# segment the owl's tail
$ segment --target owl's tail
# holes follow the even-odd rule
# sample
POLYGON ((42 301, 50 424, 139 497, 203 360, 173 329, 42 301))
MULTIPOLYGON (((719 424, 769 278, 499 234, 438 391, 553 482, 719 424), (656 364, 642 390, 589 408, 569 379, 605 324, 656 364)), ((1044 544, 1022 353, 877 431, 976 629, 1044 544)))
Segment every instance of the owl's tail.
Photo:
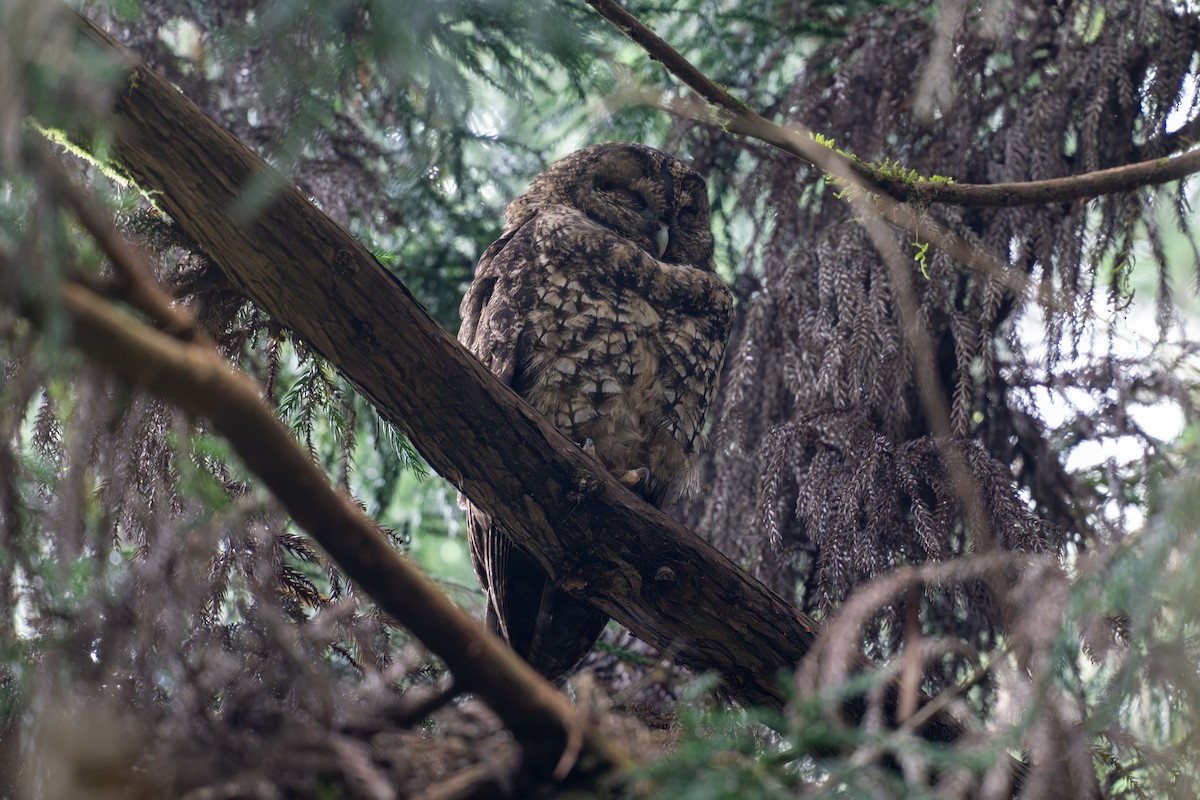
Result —
POLYGON ((502 566, 502 570, 490 576, 493 589, 489 594, 489 620, 494 620, 493 629, 505 638, 517 653, 548 679, 554 680, 574 667, 589 653, 608 621, 608 617, 585 601, 577 599, 560 590, 531 556, 502 533, 493 529, 490 535, 507 540, 501 545, 507 551, 504 558, 492 560, 494 566, 502 566))

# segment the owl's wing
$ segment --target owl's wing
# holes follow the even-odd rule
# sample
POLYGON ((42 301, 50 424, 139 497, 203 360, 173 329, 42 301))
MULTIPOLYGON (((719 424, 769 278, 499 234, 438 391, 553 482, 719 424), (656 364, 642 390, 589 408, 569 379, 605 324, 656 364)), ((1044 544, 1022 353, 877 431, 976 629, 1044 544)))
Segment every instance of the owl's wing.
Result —
POLYGON ((506 385, 512 386, 517 362, 516 345, 534 298, 534 287, 522 279, 522 273, 529 267, 528 258, 532 251, 527 242, 529 223, 508 233, 489 246, 478 262, 473 280, 460 305, 461 326, 458 338, 482 363, 506 385))
MULTIPOLYGON (((507 233, 488 247, 477 264, 474 277, 460 305, 461 324, 458 339, 502 382, 511 387, 516 369, 516 344, 532 297, 528 292, 514 291, 514 283, 518 283, 521 271, 527 267, 526 254, 530 251, 520 244, 509 247, 520 229, 507 233)), ((509 636, 506 617, 497 610, 507 607, 507 563, 512 541, 493 527, 491 519, 483 510, 467 504, 468 543, 474 569, 487 598, 487 625, 508 640, 509 636)))
MULTIPOLYGON (((488 599, 487 625, 506 639, 514 650, 546 677, 555 678, 567 671, 589 652, 609 618, 589 604, 560 592, 537 562, 490 519, 482 509, 467 506, 468 540, 473 566, 488 599)), ((527 337, 522 338, 539 286, 537 265, 530 260, 539 258, 539 220, 535 216, 488 247, 477 265, 475 277, 461 304, 460 341, 505 384, 514 387, 527 356, 527 337)))

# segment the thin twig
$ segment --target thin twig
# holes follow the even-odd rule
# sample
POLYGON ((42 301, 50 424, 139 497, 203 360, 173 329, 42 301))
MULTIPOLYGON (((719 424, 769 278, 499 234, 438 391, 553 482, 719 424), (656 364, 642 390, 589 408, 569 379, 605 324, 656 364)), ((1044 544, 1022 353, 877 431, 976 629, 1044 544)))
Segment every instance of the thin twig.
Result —
POLYGON ((990 654, 985 662, 967 679, 948 688, 928 702, 903 722, 902 729, 915 733, 937 714, 947 711, 952 703, 971 689, 980 684, 1002 659, 1010 653, 1011 645, 1006 644, 990 654))
POLYGON ((920 582, 914 582, 908 587, 905 610, 905 635, 902 659, 903 665, 900 671, 900 679, 898 683, 899 699, 896 712, 897 721, 902 722, 911 717, 919 706, 920 696, 920 685, 923 671, 920 654, 922 635, 919 612, 922 594, 920 582))
MULTIPOLYGON (((847 195, 850 200, 871 200, 866 208, 894 225, 913 231, 920 240, 930 242, 967 267, 1022 296, 1030 287, 1029 276, 1012 268, 1003 260, 981 247, 973 245, 886 193, 863 171, 864 167, 816 141, 809 130, 798 123, 786 129, 762 117, 709 79, 669 45, 612 0, 587 0, 591 5, 687 85, 700 94, 712 107, 702 110, 684 107, 696 120, 717 125, 731 133, 740 134, 762 141, 812 164, 854 190, 847 195)), ((1071 298, 1048 296, 1044 292, 1041 302, 1055 309, 1072 308, 1071 298)))
POLYGON ((96 202, 70 180, 62 167, 47 155, 42 147, 30 143, 27 148, 47 187, 70 207, 82 226, 94 239, 114 267, 115 279, 102 287, 93 277, 83 278, 90 288, 103 294, 118 296, 153 320, 158 327, 181 341, 212 345, 211 339, 197 327, 189 314, 174 305, 171 297, 155 281, 149 268, 115 228, 96 202))
MULTIPOLYGON (((1008 207, 1080 200, 1167 183, 1200 172, 1200 148, 1177 156, 1150 160, 1057 179, 989 184, 946 183, 923 180, 909 182, 881 175, 868 164, 852 160, 832 151, 832 158, 824 157, 812 148, 787 146, 779 135, 784 129, 760 116, 703 73, 635 17, 612 0, 588 0, 589 5, 706 101, 721 112, 717 121, 733 132, 754 136, 833 174, 851 172, 860 178, 855 183, 867 190, 885 194, 896 200, 952 204, 971 207, 1008 207), (779 129, 764 136, 753 131, 763 125, 779 129), (830 161, 839 162, 840 169, 830 169, 830 161)), ((808 133, 801 126, 791 125, 803 133, 808 133)), ((1191 142, 1181 138, 1180 143, 1190 146, 1191 142)), ((814 143, 813 148, 827 149, 814 143)))
POLYGON ((1052 561, 1049 557, 1009 551, 993 551, 989 553, 964 556, 951 561, 927 563, 919 567, 903 566, 862 586, 838 609, 833 617, 825 626, 825 635, 818 640, 807 660, 797 672, 797 680, 802 686, 814 688, 824 685, 836 685, 844 679, 856 653, 854 643, 861 627, 869 616, 880 606, 914 583, 940 584, 951 581, 964 581, 984 578, 991 573, 1052 561))
POLYGON ((457 682, 452 679, 432 689, 408 691, 396 702, 385 707, 379 712, 366 719, 352 719, 341 726, 343 731, 359 734, 369 734, 383 731, 409 728, 423 720, 455 699, 463 691, 457 682))
MULTIPOLYGON (((967 459, 959 439, 954 436, 947 393, 934 362, 934 355, 937 351, 929 332, 920 321, 919 307, 912 276, 894 237, 867 203, 857 200, 854 206, 863 213, 862 223, 889 272, 899 325, 907 342, 914 363, 917 392, 954 491, 962 505, 967 533, 976 553, 984 553, 995 549, 980 485, 967 467, 967 459)), ((994 573, 988 573, 986 577, 996 601, 1007 617, 1007 592, 994 573)))

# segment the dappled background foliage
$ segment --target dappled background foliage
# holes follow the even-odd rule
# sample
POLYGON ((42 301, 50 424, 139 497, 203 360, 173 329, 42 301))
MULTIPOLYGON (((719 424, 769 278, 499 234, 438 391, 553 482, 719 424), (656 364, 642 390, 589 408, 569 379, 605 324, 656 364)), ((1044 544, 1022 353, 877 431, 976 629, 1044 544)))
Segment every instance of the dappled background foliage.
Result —
MULTIPOLYGON (((1079 548, 1124 537, 1123 509, 1144 502, 1147 461, 1134 474, 1111 461, 1086 476, 1065 469, 1074 444, 1133 437, 1140 456, 1153 461, 1160 444, 1139 427, 1131 405, 1172 403, 1194 418, 1191 384, 1178 372, 1180 348, 1193 353, 1173 315, 1172 283, 1192 275, 1169 277, 1164 228, 1191 236, 1187 199, 1176 186, 1111 196, 1094 202, 1003 208, 929 208, 927 215, 1027 272, 1036 285, 1062 291, 1071 305, 1040 305, 931 252, 918 281, 919 316, 935 341, 936 353, 915 355, 897 321, 888 271, 849 206, 835 198, 819 172, 802 170, 785 154, 704 132, 703 161, 726 164, 743 147, 753 160, 740 199, 776 212, 755 215, 748 263, 740 265, 750 300, 728 360, 707 492, 689 516, 727 551, 749 559, 778 592, 798 587, 802 607, 827 614, 858 584, 899 564, 939 560, 970 550, 1079 548), (959 499, 914 388, 914 357, 931 357, 950 406, 950 425, 989 515, 984 542, 968 542, 959 499), (1105 317, 1123 312, 1130 298, 1130 272, 1136 260, 1155 277, 1156 327, 1140 319, 1130 332, 1110 330, 1105 317), (1083 388, 1088 400, 1051 426, 1041 406, 1063 404, 1066 390, 1083 388), (1132 343, 1118 348, 1102 341, 1132 333, 1132 343), (1156 387, 1138 396, 1133 383, 1156 387)), ((971 10, 954 3, 939 17, 922 4, 884 7, 850 25, 843 38, 821 45, 776 93, 759 101, 760 107, 781 109, 865 161, 902 164, 924 176, 944 175, 964 184, 1047 179, 1154 158, 1176 151, 1193 130, 1195 17, 1167 2, 1137 5, 1010 3, 971 10), (953 45, 934 43, 941 31, 953 33, 953 45)), ((929 624, 946 633, 994 632, 998 619, 983 587, 963 587, 957 599, 927 597, 929 624)), ((895 648, 899 627, 879 618, 880 654, 895 648)), ((739 80, 755 87, 774 60, 759 68, 739 80)), ((775 14, 808 16, 805 3, 775 14)), ((912 253, 912 235, 896 235, 912 253)))
MULTIPOLYGON (((357 235, 450 330, 477 255, 499 234, 502 208, 552 159, 597 140, 632 139, 680 153, 710 180, 720 268, 740 303, 699 495, 675 512, 780 593, 831 625, 830 642, 798 669, 788 713, 704 711, 704 684, 687 688, 681 718, 673 710, 679 679, 615 631, 592 664, 615 705, 682 739, 674 755, 647 773, 662 796, 791 797, 799 787, 854 796, 902 796, 908 782, 934 781, 943 796, 1004 795, 1005 747, 1039 756, 1027 796, 1052 793, 1055 780, 1105 794, 1186 796, 1195 775, 1196 644, 1194 438, 1197 366, 1190 295, 1198 266, 1189 205, 1195 186, 1174 184, 1083 202, 994 209, 934 205, 919 210, 1023 271, 1041 291, 1021 296, 898 231, 935 352, 916 352, 898 321, 889 270, 830 178, 765 145, 662 112, 685 93, 663 69, 583 6, 524 0, 326 4, 152 0, 83 8, 357 235), (967 680, 969 689, 943 696, 972 731, 955 761, 926 748, 905 728, 862 740, 858 759, 813 761, 804 756, 845 740, 820 693, 842 683, 847 646, 887 660, 909 644, 930 692, 967 680), (949 437, 940 437, 915 388, 916 362, 930 357, 949 406, 949 437), (927 568, 857 590, 906 563, 927 568), (970 520, 963 475, 985 514, 970 520)), ((420 722, 417 698, 440 680, 440 667, 361 599, 194 419, 120 388, 64 351, 51 300, 56 270, 5 277, 0 466, 2 640, 3 769, 55 797, 78 791, 63 764, 114 764, 111 785, 171 795, 226 779, 246 791, 379 797, 429 784, 433 749, 441 776, 467 763, 513 758, 488 712, 471 705, 442 715, 430 734, 393 732, 420 722), (14 299, 32 293, 45 301, 51 323, 34 333, 14 299), (94 732, 109 724, 129 730, 129 744, 105 751, 94 732)), ((1051 178, 1179 153, 1196 138, 1199 14, 1176 2, 752 2, 723 5, 698 2, 627 5, 711 76, 773 120, 803 123, 862 160, 971 184, 1051 178)), ((314 459, 468 608, 478 608, 452 492, 321 357, 253 306, 169 220, 86 164, 77 173, 111 195, 118 222, 234 361, 256 378, 314 459)), ((47 241, 87 266, 97 259, 18 155, 22 118, 103 108, 95 65, 78 64, 35 2, 5 8, 2 57, 37 69, 0 69, 1 244, 12 252, 47 241)))

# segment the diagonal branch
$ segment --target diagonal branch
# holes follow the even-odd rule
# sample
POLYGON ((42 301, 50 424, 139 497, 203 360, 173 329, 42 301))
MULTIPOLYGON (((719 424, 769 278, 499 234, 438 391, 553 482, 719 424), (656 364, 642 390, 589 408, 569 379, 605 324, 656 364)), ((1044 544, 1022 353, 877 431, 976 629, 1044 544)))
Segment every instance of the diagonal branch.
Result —
POLYGON ((670 45, 613 0, 587 0, 592 7, 716 110, 716 121, 731 132, 752 136, 840 177, 847 173, 857 176, 854 183, 867 190, 882 193, 901 202, 942 203, 973 207, 1006 207, 1075 201, 1167 183, 1200 172, 1200 147, 1173 157, 1155 159, 1067 177, 1044 180, 990 184, 964 184, 922 180, 910 182, 882 175, 868 164, 845 157, 816 143, 802 140, 799 145, 788 136, 789 131, 762 117, 700 71, 670 45))
POLYGON ((775 671, 802 658, 817 626, 673 520, 629 492, 486 369, 424 311, 403 286, 359 244, 224 129, 217 125, 157 74, 134 60, 104 33, 81 18, 79 24, 92 39, 123 54, 131 73, 116 101, 112 151, 119 166, 193 237, 256 303, 297 332, 357 386, 387 420, 405 432, 431 466, 513 533, 566 589, 591 601, 663 650, 696 667, 721 671, 736 697, 755 703, 781 704, 775 671), (239 213, 245 195, 266 181, 279 188, 258 214, 239 213))
MULTIPOLYGON (((366 593, 446 663, 454 680, 450 686, 412 711, 420 717, 464 691, 474 691, 493 709, 522 745, 529 765, 547 771, 556 764, 555 777, 562 780, 571 772, 593 777, 634 764, 626 751, 580 719, 565 698, 537 672, 446 597, 436 584, 393 548, 379 530, 349 498, 335 491, 323 471, 301 448, 262 397, 262 387, 226 362, 184 309, 173 306, 169 296, 154 282, 149 268, 116 231, 102 211, 39 147, 26 146, 21 149, 35 163, 41 184, 52 198, 69 206, 112 263, 119 279, 103 287, 162 327, 156 331, 107 302, 83 276, 66 280, 59 288, 76 348, 125 381, 155 394, 193 415, 207 419, 286 509, 290 517, 313 537, 366 593)), ((17 294, 15 301, 36 322, 42 322, 40 310, 17 294)), ((7 252, 0 247, 0 274, 18 270, 7 252)), ((41 265, 24 265, 24 270, 39 270, 41 265)))

